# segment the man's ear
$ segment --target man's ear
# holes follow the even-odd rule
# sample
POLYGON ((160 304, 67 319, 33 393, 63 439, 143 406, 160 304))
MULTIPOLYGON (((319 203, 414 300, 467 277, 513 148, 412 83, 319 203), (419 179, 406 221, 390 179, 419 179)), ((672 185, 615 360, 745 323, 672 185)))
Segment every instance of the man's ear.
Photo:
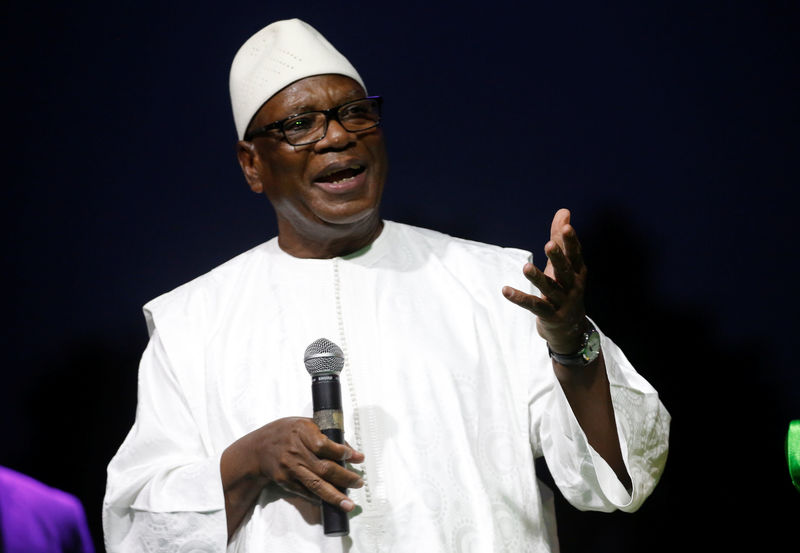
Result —
POLYGON ((263 192, 263 184, 261 178, 261 166, 259 157, 254 144, 251 142, 240 140, 237 144, 237 158, 246 180, 252 191, 259 194, 263 192))

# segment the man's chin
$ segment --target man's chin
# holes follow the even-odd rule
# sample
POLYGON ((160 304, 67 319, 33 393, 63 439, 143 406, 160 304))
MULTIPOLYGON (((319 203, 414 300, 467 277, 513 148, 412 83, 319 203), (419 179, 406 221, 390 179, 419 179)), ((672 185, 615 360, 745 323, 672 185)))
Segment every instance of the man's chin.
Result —
POLYGON ((373 205, 363 206, 352 205, 342 206, 342 209, 332 209, 320 210, 316 212, 316 216, 327 225, 333 226, 350 227, 358 227, 362 225, 369 225, 380 221, 379 210, 377 206, 373 205))

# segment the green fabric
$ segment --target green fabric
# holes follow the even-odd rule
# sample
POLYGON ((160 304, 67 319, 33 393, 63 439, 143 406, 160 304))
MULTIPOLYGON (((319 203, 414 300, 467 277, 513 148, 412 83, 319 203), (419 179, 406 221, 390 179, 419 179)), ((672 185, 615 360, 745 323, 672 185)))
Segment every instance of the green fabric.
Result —
POLYGON ((786 449, 787 461, 792 482, 796 488, 800 491, 800 420, 793 420, 790 423, 786 439, 786 449))

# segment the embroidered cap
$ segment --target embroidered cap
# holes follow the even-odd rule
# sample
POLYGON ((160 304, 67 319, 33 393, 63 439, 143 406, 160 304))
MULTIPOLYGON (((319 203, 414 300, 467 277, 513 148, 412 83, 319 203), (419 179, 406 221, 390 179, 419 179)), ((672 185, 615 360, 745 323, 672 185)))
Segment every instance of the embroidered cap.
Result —
POLYGON ((367 90, 360 76, 350 62, 339 52, 315 29, 299 19, 292 19, 275 22, 258 31, 243 44, 235 56, 230 71, 229 86, 235 124, 239 139, 243 138, 248 125, 261 106, 274 95, 288 85, 303 78, 325 74, 339 74, 352 78, 367 90))

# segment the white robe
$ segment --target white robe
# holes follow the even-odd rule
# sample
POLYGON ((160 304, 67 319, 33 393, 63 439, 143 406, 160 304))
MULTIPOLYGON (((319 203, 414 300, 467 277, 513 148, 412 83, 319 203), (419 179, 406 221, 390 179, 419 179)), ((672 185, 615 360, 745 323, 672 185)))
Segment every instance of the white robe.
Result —
POLYGON ((558 551, 551 492, 536 478, 533 458, 544 455, 554 480, 567 499, 579 509, 634 511, 655 487, 666 460, 669 418, 654 389, 636 373, 620 350, 604 335, 602 343, 622 450, 634 487, 629 496, 605 461, 589 446, 555 378, 544 341, 537 335, 534 316, 503 298, 502 285, 531 289, 521 270, 530 253, 451 238, 439 233, 388 221, 374 244, 351 256, 326 260, 294 258, 280 250, 274 238, 144 306, 151 338, 140 365, 138 406, 135 424, 109 466, 103 528, 108 552, 225 552, 226 524, 218 461, 224 449, 241 436, 281 417, 312 415, 310 378, 303 365, 304 349, 322 336, 342 346, 346 359, 342 380, 346 440, 365 455, 365 487, 349 493, 359 508, 351 517, 349 538, 324 537, 317 507, 268 486, 227 547, 227 551, 372 553, 537 552, 558 551))

